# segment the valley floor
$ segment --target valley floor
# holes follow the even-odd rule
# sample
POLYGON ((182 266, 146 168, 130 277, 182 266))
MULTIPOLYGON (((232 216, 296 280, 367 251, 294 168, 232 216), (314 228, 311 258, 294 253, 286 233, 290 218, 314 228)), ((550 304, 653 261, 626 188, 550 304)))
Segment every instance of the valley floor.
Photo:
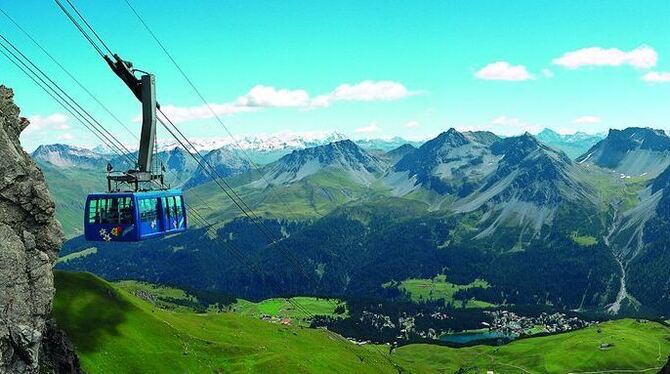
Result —
POLYGON ((431 345, 411 345, 399 348, 394 357, 401 365, 414 368, 420 372, 456 372, 462 368, 467 373, 484 373, 490 370, 499 373, 600 373, 648 372, 656 373, 664 364, 670 351, 670 329, 658 323, 626 319, 598 324, 581 330, 550 336, 522 339, 500 347, 479 346, 456 349, 431 345))
POLYGON ((485 373, 490 370, 499 373, 654 372, 663 365, 670 350, 670 328, 655 322, 623 320, 604 323, 573 332, 550 336, 522 339, 501 347, 481 346, 455 349, 433 345, 415 344, 401 347, 389 354, 388 346, 355 345, 339 336, 323 330, 273 323, 232 312, 197 313, 162 309, 128 292, 122 288, 85 273, 55 272, 57 292, 54 304, 54 317, 74 342, 87 373, 200 372, 232 372, 323 373, 327 372, 384 373, 408 372, 417 373, 485 373))

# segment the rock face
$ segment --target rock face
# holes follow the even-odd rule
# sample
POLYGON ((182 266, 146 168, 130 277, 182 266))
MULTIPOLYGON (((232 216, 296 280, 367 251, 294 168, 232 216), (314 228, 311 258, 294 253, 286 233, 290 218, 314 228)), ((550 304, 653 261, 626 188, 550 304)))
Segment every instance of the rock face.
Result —
POLYGON ((65 373, 78 374, 82 373, 79 360, 75 352, 74 347, 63 331, 57 328, 51 319, 47 324, 42 340, 39 361, 40 373, 65 373))
POLYGON ((324 145, 295 151, 285 156, 270 166, 265 179, 272 184, 286 184, 299 181, 324 169, 330 169, 347 175, 351 181, 359 184, 368 185, 373 182, 377 175, 381 174, 388 166, 384 161, 364 150, 350 140, 342 140, 324 145))
POLYGON ((670 165, 670 137, 662 130, 647 128, 631 127, 621 130, 611 129, 607 137, 596 144, 576 160, 579 163, 592 164, 613 170, 625 177, 641 177, 654 178, 670 165))
POLYGON ((13 91, 0 85, 0 299, 0 373, 38 373, 41 347, 45 333, 55 291, 52 270, 62 243, 62 230, 54 215, 54 204, 49 195, 43 175, 19 144, 19 134, 28 124, 27 119, 19 117, 19 109, 13 102, 13 91))
POLYGON ((63 168, 77 167, 79 168, 103 170, 107 162, 104 156, 87 149, 72 146, 64 144, 53 144, 49 145, 40 145, 31 155, 34 160, 42 164, 48 163, 56 167, 63 168))
POLYGON ((670 356, 667 364, 662 368, 661 369, 658 373, 659 374, 670 374, 670 356))

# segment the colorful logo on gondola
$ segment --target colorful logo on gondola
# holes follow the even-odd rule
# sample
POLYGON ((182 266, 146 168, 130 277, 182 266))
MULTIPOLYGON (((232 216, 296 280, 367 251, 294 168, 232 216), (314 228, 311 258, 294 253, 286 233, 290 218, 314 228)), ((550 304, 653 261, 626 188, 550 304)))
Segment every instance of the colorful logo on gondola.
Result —
POLYGON ((112 236, 117 237, 122 234, 122 227, 118 226, 111 229, 111 232, 110 232, 112 236))
POLYGON ((101 238, 105 241, 111 241, 113 238, 121 236, 123 233, 123 229, 121 226, 117 226, 108 231, 104 228, 100 229, 99 233, 101 238))
POLYGON ((111 241, 112 239, 111 235, 110 234, 106 229, 102 228, 103 229, 100 229, 99 233, 101 237, 104 241, 111 241))

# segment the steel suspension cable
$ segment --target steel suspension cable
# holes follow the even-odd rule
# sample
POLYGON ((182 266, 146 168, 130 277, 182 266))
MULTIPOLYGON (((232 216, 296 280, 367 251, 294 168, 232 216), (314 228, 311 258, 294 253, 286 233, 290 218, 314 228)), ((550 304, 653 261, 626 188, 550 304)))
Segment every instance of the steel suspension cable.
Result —
MULTIPOLYGON (((224 187, 217 180, 216 182, 224 191, 226 194, 235 204, 243 213, 246 216, 251 219, 254 224, 268 239, 271 243, 275 244, 279 242, 271 233, 265 226, 258 216, 234 190, 228 184, 218 173, 215 168, 211 167, 207 161, 198 153, 196 148, 190 142, 181 132, 169 119, 162 110, 159 109, 161 113, 173 126, 184 138, 193 148, 195 153, 202 158, 202 159, 220 179, 228 188, 230 192, 226 191, 224 187), (233 198, 234 195, 237 199, 233 198), (247 209, 243 209, 243 207, 247 209), (253 218, 251 217, 253 214, 253 218)), ((304 270, 304 269, 291 254, 289 250, 286 254, 291 260, 295 265, 299 266, 304 275, 308 278, 310 278, 309 273, 304 270)), ((80 17, 93 31, 96 36, 100 38, 98 34, 94 31, 91 25, 86 21, 84 16, 80 13, 72 3, 68 1, 70 5, 80 17)), ((178 66, 175 60, 170 56, 171 60, 178 66)), ((188 79, 183 71, 180 67, 180 70, 184 76, 188 79)), ((213 180, 217 179, 211 175, 213 174, 209 173, 213 180)), ((195 159, 195 155, 189 151, 189 152, 195 159)), ((169 54, 165 48, 163 47, 165 52, 169 54)), ((162 45, 158 39, 158 38, 155 39, 162 45)), ((87 37, 90 42, 91 37, 87 37)), ((197 90, 194 85, 193 84, 193 88, 197 90)), ((170 132, 173 136, 174 138, 174 133, 170 132)), ((275 245, 279 248, 281 245, 275 245)), ((272 185, 268 182, 268 186, 272 185)), ((154 37, 156 35, 152 33, 154 37)), ((232 140, 235 140, 234 136, 232 140)), ((202 170, 205 170, 204 166, 202 170)), ((54 1, 59 2, 59 0, 54 1)), ((221 122, 222 126, 224 124, 221 122)), ((163 123, 164 127, 166 125, 163 123)), ((264 178, 262 174, 260 175, 264 178)), ((136 13, 138 16, 140 15, 136 13)), ((84 31, 80 29, 80 31, 84 31)))
MULTIPOLYGON (((0 50, 1 53, 53 99, 67 110, 76 119, 81 123, 115 153, 120 157, 127 156, 119 149, 112 146, 105 138, 100 136, 100 132, 95 131, 85 122, 90 122, 88 119, 84 118, 82 114, 74 109, 71 104, 52 87, 45 82, 37 73, 20 60, 18 56, 12 53, 4 44, 0 44, 6 51, 0 50), (10 55, 6 52, 11 53, 14 59, 10 58, 10 55), (40 84, 37 79, 41 80, 40 84)), ((241 264, 257 274, 262 275, 263 273, 257 266, 253 266, 245 262, 244 257, 241 252, 229 243, 220 240, 217 236, 214 240, 227 249, 241 264)), ((194 213, 196 219, 203 223, 204 230, 209 231, 208 227, 214 226, 208 222, 196 209, 185 203, 190 210, 194 213)), ((298 310, 300 310, 308 317, 311 313, 299 305, 294 305, 290 299, 286 300, 298 310)), ((45 75, 48 81, 53 82, 41 69, 37 68, 45 75)), ((69 98, 72 98, 66 93, 64 94, 69 98)), ((151 182, 157 183, 155 180, 151 182)))
POLYGON ((102 58, 104 58, 104 53, 100 48, 90 37, 84 30, 82 27, 74 18, 70 13, 59 0, 54 0, 56 3, 70 20, 80 32, 89 42, 91 45, 102 58))
POLYGON ((40 88, 55 101, 60 105, 79 122, 96 136, 105 145, 114 150, 113 145, 109 144, 107 139, 106 139, 88 125, 85 120, 80 117, 80 114, 76 114, 74 110, 70 106, 66 104, 63 98, 58 96, 57 93, 53 92, 53 88, 49 87, 46 83, 40 83, 37 76, 34 76, 34 73, 31 74, 19 61, 15 61, 8 52, 4 51, 8 49, 1 43, 0 44, 3 48, 0 51, 7 59, 19 69, 40 88))
MULTIPOLYGON (((132 5, 129 0, 124 0, 125 2, 143 26, 169 59, 203 103, 208 109, 216 120, 222 127, 256 172, 272 191, 275 196, 279 196, 280 200, 283 199, 281 194, 278 194, 273 184, 271 184, 259 167, 253 160, 248 153, 226 125, 201 92, 182 68, 164 44, 153 31, 144 19, 132 5)), ((322 216, 320 213, 315 210, 316 215, 322 216)))
MULTIPOLYGON (((241 210, 241 205, 233 199, 232 199, 231 195, 227 194, 229 193, 224 190, 224 191, 234 202, 238 207, 244 214, 244 210, 242 208, 241 210)), ((184 145, 175 135, 172 131, 168 129, 168 130, 175 139, 182 144, 183 147, 184 145)), ((391 359, 383 355, 383 357, 387 358, 392 365, 397 368, 398 368, 399 371, 401 371, 395 363, 390 360, 391 359)), ((262 225, 262 221, 260 222, 255 222, 257 221, 252 219, 253 222, 257 225, 262 225)), ((90 38, 86 35, 85 35, 89 41, 90 42, 94 45, 94 44, 90 38)), ((276 240, 272 239, 270 240, 274 243, 280 243, 281 245, 281 242, 276 242, 276 240)), ((69 16, 70 18, 76 26, 76 21, 73 20, 71 16, 69 16)), ((196 154, 197 154, 202 158, 202 157, 197 151, 197 149, 193 148, 196 150, 196 154)), ((166 129, 167 129, 167 126, 165 126, 165 123, 161 121, 161 122, 166 129)), ((75 10, 76 12, 76 9, 73 4, 70 3, 70 4, 75 10)), ((171 121, 170 122, 175 128, 178 132, 178 127, 177 129, 171 121)), ((231 190, 233 194, 237 195, 235 191, 233 190, 231 190)), ((259 228, 259 230, 267 235, 267 234, 264 230, 260 230, 259 228)), ((223 188, 221 184, 217 182, 218 185, 223 189, 223 188)), ((83 20, 83 18, 79 12, 77 10, 77 12, 80 16, 83 20)), ((187 153, 191 154, 195 159, 195 155, 189 152, 187 153)), ((247 214, 245 213, 246 216, 251 219, 251 217, 247 214)), ((79 28, 82 33, 85 34, 81 28, 79 28)), ((246 205, 242 199, 239 200, 246 205)), ((186 139, 186 141, 190 143, 188 140, 188 138, 184 138, 186 139)), ((59 2, 58 0, 54 0, 58 3, 59 2)), ((65 11, 65 10, 62 6, 61 8, 65 11)), ((331 333, 330 331, 326 329, 329 333, 331 333)), ((166 119, 167 119, 169 120, 170 119, 166 117, 166 119)), ((213 171, 216 172, 215 168, 213 171)), ((206 160, 203 159, 206 163, 206 160)), ((164 115, 164 113, 160 112, 164 115)), ((234 140, 235 140, 234 136, 233 139, 234 140)), ((205 170, 204 166, 203 169, 204 170, 205 170)), ((87 24, 89 23, 87 22, 86 22, 87 24)), ((270 185, 269 182, 268 185, 270 185)), ((279 247, 279 245, 276 246, 279 247)), ((302 268, 302 266, 299 267, 302 268)), ((303 269, 302 269, 303 271, 305 270, 303 269)), ((90 28, 90 23, 89 26, 90 28)))
MULTIPOLYGON (((0 7, 0 12, 44 53, 53 62, 64 72, 85 92, 115 120, 120 125, 136 140, 139 141, 139 138, 131 131, 124 124, 104 103, 85 86, 61 63, 49 52, 26 30, 5 11, 0 7)), ((177 181, 178 177, 174 171, 170 169, 166 169, 177 181)), ((205 206, 207 205, 202 197, 198 196, 201 203, 205 206)), ((104 145, 114 151, 114 149, 106 143, 104 145)), ((164 161, 158 157, 157 157, 162 163, 164 161)), ((158 155, 156 148, 155 153, 158 155)), ((131 165, 135 162, 132 160, 131 165)), ((122 157, 124 155, 118 155, 122 157)))
POLYGON ((43 76, 54 86, 72 102, 75 104, 78 109, 82 111, 98 125, 106 134, 118 144, 119 149, 124 149, 128 154, 130 151, 108 131, 97 122, 85 109, 56 83, 36 65, 11 42, 2 35, 0 33, 0 38, 6 42, 15 51, 36 70, 43 76))
POLYGON ((108 52, 109 52, 110 56, 113 56, 113 52, 111 50, 103 40, 91 26, 89 23, 83 16, 70 0, 66 0, 67 2, 70 6, 89 29, 108 52))
POLYGON ((50 53, 26 30, 12 17, 0 7, 0 12, 18 29, 50 59, 84 91, 118 123, 132 136, 137 140, 139 140, 135 134, 131 131, 128 128, 110 109, 89 90, 62 64, 50 53))
POLYGON ((49 95, 51 96, 56 95, 60 100, 56 101, 67 110, 72 115, 84 124, 89 130, 93 131, 91 127, 95 129, 94 134, 109 147, 113 149, 122 150, 113 142, 89 119, 80 112, 76 107, 77 103, 73 104, 58 91, 61 88, 54 83, 54 85, 59 89, 57 90, 54 88, 38 74, 33 70, 10 49, 1 42, 0 45, 7 53, 2 52, 6 57, 26 74, 30 77, 29 70, 34 76, 34 77, 42 83, 41 88, 48 92, 42 85, 48 87, 54 95, 49 95), (12 56, 15 60, 9 58, 8 54, 12 56))
MULTIPOLYGON (((28 71, 25 64, 20 64, 18 56, 8 54, 9 50, 3 45, 2 46, 4 50, 0 49, 0 53, 2 54, 19 69, 39 87, 45 91, 51 98, 66 109, 75 119, 81 123, 115 153, 122 158, 124 155, 118 148, 116 149, 111 146, 106 139, 101 137, 98 132, 94 131, 86 122, 82 117, 81 113, 75 112, 72 107, 65 104, 66 99, 57 95, 53 88, 47 85, 45 81, 38 81, 39 77, 33 70, 28 71)), ((204 223, 204 229, 207 230, 207 226, 213 226, 207 222, 196 209, 189 206, 189 208, 195 215, 196 220, 199 220, 204 223)), ((235 250, 229 243, 221 242, 223 244, 228 247, 235 257, 239 260, 241 259, 239 250, 235 250)), ((74 212, 74 210, 70 208, 70 210, 74 212)), ((242 264, 245 265, 245 264, 242 260, 242 264)))
MULTIPOLYGON (((224 192, 226 195, 238 208, 257 228, 266 238, 272 244, 279 248, 282 242, 277 240, 272 234, 270 230, 265 226, 259 216, 252 210, 248 206, 244 201, 216 170, 207 160, 197 153, 191 153, 185 142, 194 148, 192 144, 169 119, 165 117, 172 127, 174 131, 169 128, 163 120, 159 121, 170 133, 191 155, 201 167, 224 192), (195 155, 197 154, 209 168, 205 167, 195 155), (184 141, 178 138, 175 131, 183 137, 184 141)), ((289 259, 303 274, 306 278, 311 279, 311 276, 291 253, 282 251, 289 259)), ((166 115, 161 111, 164 117, 166 115)))

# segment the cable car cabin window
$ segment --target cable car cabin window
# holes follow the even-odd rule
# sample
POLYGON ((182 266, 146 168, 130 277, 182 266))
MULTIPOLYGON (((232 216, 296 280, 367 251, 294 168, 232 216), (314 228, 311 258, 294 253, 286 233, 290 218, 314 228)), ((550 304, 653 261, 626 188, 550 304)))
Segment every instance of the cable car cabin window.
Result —
POLYGON ((100 201, 96 199, 94 200, 90 200, 90 202, 88 214, 88 223, 93 224, 93 223, 97 223, 98 215, 98 201, 100 201))
POLYGON ((176 229, 182 227, 183 212, 181 203, 182 201, 180 196, 171 196, 167 197, 163 197, 162 200, 169 229, 176 229))
POLYGON ((158 208, 159 200, 155 198, 151 199, 143 199, 139 200, 140 218, 141 222, 151 222, 158 219, 158 208))
POLYGON ((132 198, 128 197, 119 197, 121 198, 95 199, 90 201, 89 216, 88 223, 103 224, 129 224, 133 223, 133 209, 132 198))
POLYGON ((133 209, 132 198, 128 197, 124 198, 119 198, 119 224, 129 224, 133 223, 133 209))
POLYGON ((180 219, 182 215, 181 204, 181 197, 179 196, 174 196, 173 199, 172 211, 173 211, 171 215, 175 218, 180 219))

